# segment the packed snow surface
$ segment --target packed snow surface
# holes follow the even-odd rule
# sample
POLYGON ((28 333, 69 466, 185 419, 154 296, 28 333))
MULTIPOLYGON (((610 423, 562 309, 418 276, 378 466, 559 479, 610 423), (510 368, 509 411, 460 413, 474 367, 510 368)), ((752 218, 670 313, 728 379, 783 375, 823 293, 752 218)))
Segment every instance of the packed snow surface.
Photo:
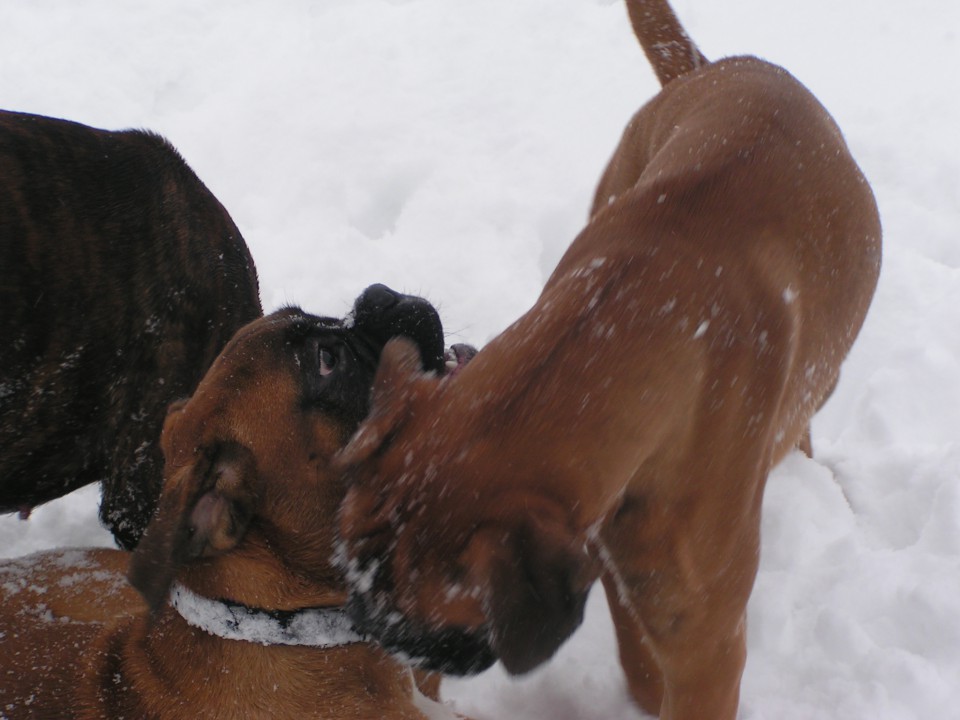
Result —
MULTIPOLYGON (((244 233, 258 266, 266 309, 294 302, 313 312, 343 315, 359 291, 374 281, 425 296, 440 307, 451 342, 485 343, 529 307, 558 258, 584 221, 596 181, 629 116, 658 89, 618 0, 246 0, 115 2, 111 0, 47 0, 0 4, 0 105, 108 128, 146 127, 166 135, 228 209, 244 233)), ((761 568, 749 609, 749 657, 743 682, 741 716, 748 720, 960 718, 960 132, 960 106, 953 78, 960 63, 960 5, 954 0, 927 0, 919 4, 841 0, 676 0, 676 9, 707 57, 752 53, 783 65, 809 87, 836 117, 877 195, 885 230, 884 268, 875 302, 834 396, 814 424, 815 460, 794 453, 773 472, 765 498, 761 568)), ((445 683, 445 698, 459 711, 479 719, 561 720, 642 717, 627 699, 601 589, 592 593, 583 627, 548 665, 517 681, 497 667, 476 678, 445 683)), ((27 523, 9 515, 0 519, 0 555, 15 556, 54 546, 111 543, 96 521, 97 489, 89 488, 37 510, 27 523)))

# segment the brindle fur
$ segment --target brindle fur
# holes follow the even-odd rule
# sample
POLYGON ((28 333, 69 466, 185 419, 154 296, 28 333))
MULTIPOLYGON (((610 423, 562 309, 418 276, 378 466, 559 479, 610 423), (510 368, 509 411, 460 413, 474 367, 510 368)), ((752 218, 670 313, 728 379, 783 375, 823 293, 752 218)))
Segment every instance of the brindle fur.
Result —
POLYGON ((90 483, 102 482, 101 518, 123 548, 135 546, 155 506, 160 487, 162 462, 157 440, 169 402, 190 395, 212 361, 238 328, 261 315, 256 270, 243 238, 227 212, 166 140, 147 131, 103 131, 68 121, 0 111, 0 473, 0 512, 25 511, 90 483))

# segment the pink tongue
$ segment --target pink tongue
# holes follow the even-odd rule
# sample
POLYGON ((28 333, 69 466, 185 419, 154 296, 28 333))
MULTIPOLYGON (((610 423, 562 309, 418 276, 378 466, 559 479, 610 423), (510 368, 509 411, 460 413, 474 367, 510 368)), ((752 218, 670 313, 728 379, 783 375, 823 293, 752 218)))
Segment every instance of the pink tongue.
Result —
POLYGON ((445 376, 449 377, 454 375, 460 370, 477 354, 477 350, 473 346, 465 344, 455 344, 446 350, 444 355, 445 367, 445 376))

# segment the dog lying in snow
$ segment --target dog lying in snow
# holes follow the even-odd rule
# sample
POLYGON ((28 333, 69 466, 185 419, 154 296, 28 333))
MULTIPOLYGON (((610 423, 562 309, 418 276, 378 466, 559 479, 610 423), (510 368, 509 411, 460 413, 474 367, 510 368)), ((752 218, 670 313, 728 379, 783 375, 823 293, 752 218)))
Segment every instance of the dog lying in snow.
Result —
MULTIPOLYGON (((355 630, 342 609, 347 596, 341 572, 332 565, 335 514, 344 491, 330 463, 366 412, 367 395, 383 342, 396 333, 408 338, 437 373, 470 358, 470 349, 460 345, 444 364, 442 327, 428 302, 375 286, 360 296, 351 328, 338 320, 310 316, 292 307, 255 321, 236 333, 188 400, 172 405, 163 428, 164 483, 157 512, 134 553, 108 549, 52 551, 0 563, 0 706, 4 718, 325 718, 341 720, 452 718, 452 713, 416 692, 410 670, 355 630)), ((435 693, 437 680, 421 674, 420 681, 435 693)))

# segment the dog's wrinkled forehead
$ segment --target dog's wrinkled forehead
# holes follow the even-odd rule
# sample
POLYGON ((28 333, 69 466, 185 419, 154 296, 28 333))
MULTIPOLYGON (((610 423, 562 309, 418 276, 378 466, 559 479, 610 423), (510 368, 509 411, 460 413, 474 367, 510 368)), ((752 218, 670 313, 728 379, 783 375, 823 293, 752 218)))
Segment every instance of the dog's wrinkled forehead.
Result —
POLYGON ((420 297, 397 292, 382 284, 374 284, 365 289, 355 301, 352 309, 345 319, 309 315, 296 307, 285 308, 272 315, 279 320, 292 319, 294 331, 326 331, 341 335, 357 352, 365 352, 375 365, 385 344, 394 337, 406 337, 417 346, 424 370, 440 373, 444 371, 444 331, 438 312, 430 302, 420 297))
POLYGON ((275 410, 288 419, 306 412, 338 424, 345 436, 353 431, 369 411, 370 391, 383 347, 392 337, 403 336, 413 342, 425 359, 424 369, 443 369, 443 331, 437 312, 429 302, 418 297, 399 294, 380 284, 363 291, 347 318, 312 315, 295 306, 285 307, 242 328, 222 351, 188 403, 190 412, 178 422, 195 438, 231 432, 228 427, 237 425, 232 416, 242 417, 244 426, 252 424, 248 416, 257 415, 261 426, 275 410))
MULTIPOLYGON (((370 388, 385 344, 394 337, 405 337, 417 347, 424 371, 444 372, 444 339, 442 323, 435 308, 422 298, 397 292, 379 283, 369 287, 357 298, 350 314, 344 319, 309 314, 297 307, 286 307, 248 326, 252 332, 245 342, 249 345, 268 345, 282 363, 293 360, 300 380, 301 402, 304 407, 315 407, 347 422, 353 429, 368 412, 370 388)), ((254 356, 262 348, 254 347, 238 354, 241 359, 254 356)))

